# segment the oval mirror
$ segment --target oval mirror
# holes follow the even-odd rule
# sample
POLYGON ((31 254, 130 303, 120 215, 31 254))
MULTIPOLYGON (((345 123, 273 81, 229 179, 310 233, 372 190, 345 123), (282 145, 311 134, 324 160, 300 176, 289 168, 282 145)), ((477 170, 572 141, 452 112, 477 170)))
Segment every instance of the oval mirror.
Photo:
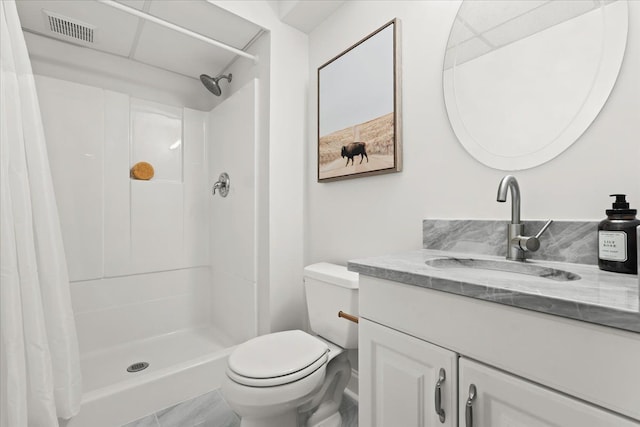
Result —
POLYGON ((503 170, 519 170, 534 167, 554 158, 576 141, 596 117, 605 103, 615 83, 623 58, 627 40, 628 10, 626 0, 541 0, 483 1, 463 0, 451 30, 444 61, 443 80, 445 104, 453 130, 465 149, 477 160, 490 167, 503 170))

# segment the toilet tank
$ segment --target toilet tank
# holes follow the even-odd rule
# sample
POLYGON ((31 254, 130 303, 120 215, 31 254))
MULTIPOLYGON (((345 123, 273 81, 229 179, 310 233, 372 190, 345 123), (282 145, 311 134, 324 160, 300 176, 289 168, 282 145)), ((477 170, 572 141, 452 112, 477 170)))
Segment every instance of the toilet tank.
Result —
POLYGON ((346 267, 328 263, 318 263, 304 267, 304 283, 311 330, 320 336, 343 348, 357 348, 358 340, 358 324, 337 316, 339 311, 358 316, 358 299, 359 277, 358 273, 348 271, 346 267))

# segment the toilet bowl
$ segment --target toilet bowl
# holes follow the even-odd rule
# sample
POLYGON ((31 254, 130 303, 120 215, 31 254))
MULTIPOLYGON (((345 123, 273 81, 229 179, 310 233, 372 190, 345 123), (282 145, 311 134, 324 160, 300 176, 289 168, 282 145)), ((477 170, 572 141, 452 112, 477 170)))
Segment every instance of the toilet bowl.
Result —
POLYGON ((228 404, 241 417, 241 427, 296 427, 303 421, 307 427, 341 427, 341 418, 338 411, 344 390, 350 378, 351 368, 345 349, 357 347, 357 325, 337 315, 341 311, 357 315, 358 274, 347 271, 345 267, 320 262, 304 269, 305 288, 311 329, 317 336, 298 330, 277 332, 256 337, 238 346, 229 357, 225 379, 222 385, 222 392, 228 404))

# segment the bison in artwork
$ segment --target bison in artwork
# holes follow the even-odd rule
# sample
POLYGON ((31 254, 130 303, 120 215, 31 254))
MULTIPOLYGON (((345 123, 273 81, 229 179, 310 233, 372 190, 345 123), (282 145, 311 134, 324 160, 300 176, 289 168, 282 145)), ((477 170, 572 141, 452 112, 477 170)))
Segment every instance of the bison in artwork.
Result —
POLYGON ((347 161, 345 166, 348 166, 349 160, 354 164, 353 158, 359 154, 361 157, 360 165, 363 161, 364 157, 366 157, 368 163, 368 157, 366 151, 366 142, 354 142, 342 147, 341 154, 342 158, 347 157, 347 161))

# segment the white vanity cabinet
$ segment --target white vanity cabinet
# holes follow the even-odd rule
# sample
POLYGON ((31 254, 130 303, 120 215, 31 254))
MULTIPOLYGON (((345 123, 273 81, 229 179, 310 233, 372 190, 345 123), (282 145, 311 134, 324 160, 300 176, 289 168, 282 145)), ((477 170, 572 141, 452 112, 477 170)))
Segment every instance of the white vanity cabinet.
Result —
POLYGON ((366 320, 362 318, 359 325, 359 390, 359 422, 361 426, 380 427, 399 426, 406 427, 457 426, 456 400, 457 384, 457 354, 427 342, 366 320))
POLYGON ((459 386, 459 408, 460 426, 471 427, 548 427, 552 426, 573 427, 636 427, 640 424, 586 403, 577 400, 527 381, 465 358, 461 358, 459 368, 460 381, 459 386))
POLYGON ((563 318, 434 290, 360 275, 360 391, 359 414, 361 426, 370 427, 456 426, 471 427, 469 416, 473 419, 472 427, 527 427, 550 426, 575 427, 640 427, 640 334, 563 318), (435 389, 440 368, 445 368, 446 377, 442 385, 440 403, 446 415, 444 423, 440 422, 435 403, 435 389), (467 409, 471 384, 475 387, 475 395, 467 409))

